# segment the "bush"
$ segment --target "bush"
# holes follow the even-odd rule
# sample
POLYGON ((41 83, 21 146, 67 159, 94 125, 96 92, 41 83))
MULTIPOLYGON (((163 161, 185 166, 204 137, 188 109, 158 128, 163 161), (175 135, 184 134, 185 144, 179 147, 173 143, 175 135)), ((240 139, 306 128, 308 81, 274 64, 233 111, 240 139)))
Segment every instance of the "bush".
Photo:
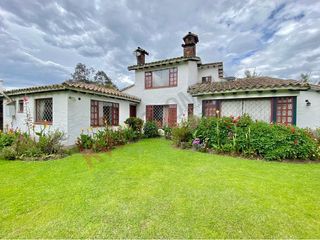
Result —
POLYGON ((205 149, 204 144, 206 142, 208 147, 216 151, 223 152, 234 152, 248 156, 256 155, 267 160, 301 159, 307 159, 311 160, 315 159, 319 159, 319 142, 315 132, 292 126, 279 125, 275 124, 271 124, 264 122, 255 122, 247 115, 235 118, 234 117, 212 118, 202 118, 193 133, 193 139, 197 139, 195 149, 205 149))
POLYGON ((3 148, 8 146, 12 146, 13 142, 14 143, 17 138, 19 134, 18 132, 15 132, 11 130, 9 130, 9 131, 5 133, 6 132, 0 132, 0 149, 4 149, 3 148))
POLYGON ((45 153, 46 155, 57 154, 61 154, 63 151, 63 147, 61 143, 64 137, 64 133, 59 131, 60 130, 55 130, 55 131, 40 135, 39 138, 37 145, 42 153, 45 153))
MULTIPOLYGON (((2 154, 5 159, 12 160, 16 159, 27 160, 27 159, 38 160, 61 157, 64 152, 61 143, 64 134, 58 130, 51 132, 46 133, 43 129, 39 132, 34 132, 38 137, 38 141, 36 138, 32 137, 26 133, 15 132, 1 133, 1 139, 13 139, 13 141, 10 140, 10 145, 4 146, 2 150, 2 154)), ((9 141, 5 142, 9 143, 9 141)))
POLYGON ((138 133, 131 128, 123 128, 119 127, 118 129, 113 129, 107 126, 105 128, 95 133, 94 132, 86 134, 82 133, 78 138, 76 144, 81 152, 86 149, 92 150, 96 152, 108 151, 116 146, 123 145, 129 142, 135 141, 138 137, 137 136, 138 133))
POLYGON ((126 119, 125 123, 134 131, 140 134, 141 134, 142 129, 143 125, 143 120, 139 118, 135 117, 131 117, 127 119, 126 119))
POLYGON ((15 160, 17 155, 17 154, 14 147, 10 146, 8 147, 3 148, 2 153, 2 157, 6 160, 15 160))
POLYGON ((169 126, 165 126, 163 127, 164 133, 164 135, 166 139, 172 139, 172 128, 169 127, 169 126))
POLYGON ((180 146, 182 145, 185 147, 183 148, 190 147, 191 147, 192 137, 193 137, 192 132, 192 130, 189 125, 188 122, 182 122, 181 124, 174 128, 173 127, 172 134, 172 138, 176 146, 180 146))
POLYGON ((151 121, 147 121, 144 126, 143 131, 144 129, 144 136, 147 138, 151 138, 160 136, 159 135, 158 131, 158 127, 156 123, 157 122, 151 121))
POLYGON ((81 151, 85 149, 91 149, 93 145, 93 140, 91 136, 82 132, 78 138, 76 142, 76 144, 79 148, 81 151))

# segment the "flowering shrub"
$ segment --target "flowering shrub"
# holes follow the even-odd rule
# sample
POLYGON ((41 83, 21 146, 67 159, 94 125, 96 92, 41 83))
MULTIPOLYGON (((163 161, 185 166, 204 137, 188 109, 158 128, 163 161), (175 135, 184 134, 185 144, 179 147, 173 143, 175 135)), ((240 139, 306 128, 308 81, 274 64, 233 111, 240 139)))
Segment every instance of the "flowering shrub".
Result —
POLYGON ((61 157, 65 154, 64 150, 61 144, 64 134, 58 130, 54 131, 50 131, 50 130, 45 133, 44 129, 47 127, 45 127, 38 132, 34 132, 34 135, 37 135, 39 137, 33 137, 27 133, 21 133, 20 131, 16 131, 10 130, 5 133, 1 133, 0 139, 7 139, 2 141, 1 152, 3 158, 9 160, 16 160, 14 159, 27 160, 29 159, 34 160, 42 160, 61 157))
POLYGON ((133 129, 129 128, 123 128, 119 127, 118 129, 113 129, 107 126, 102 130, 95 132, 94 133, 93 129, 89 129, 86 133, 82 132, 78 138, 76 144, 80 151, 86 150, 90 149, 96 152, 107 151, 115 147, 116 146, 123 145, 129 142, 135 141, 137 138, 137 134, 133 129))
POLYGON ((189 141, 190 132, 192 136, 191 142, 194 149, 201 151, 207 151, 210 149, 217 152, 232 153, 242 154, 248 156, 257 156, 269 160, 300 159, 319 159, 320 153, 318 138, 315 135, 315 133, 293 126, 288 126, 275 124, 271 124, 264 122, 255 122, 247 115, 240 117, 202 118, 193 131, 189 126, 189 123, 185 123, 174 130, 174 143, 179 146, 179 142, 189 141))

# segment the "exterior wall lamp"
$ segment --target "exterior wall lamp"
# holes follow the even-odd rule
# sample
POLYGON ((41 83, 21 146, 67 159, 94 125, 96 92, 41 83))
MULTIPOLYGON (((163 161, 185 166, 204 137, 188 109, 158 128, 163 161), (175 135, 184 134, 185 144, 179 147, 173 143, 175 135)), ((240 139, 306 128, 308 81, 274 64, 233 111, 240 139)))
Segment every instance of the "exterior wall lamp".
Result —
POLYGON ((304 101, 306 102, 306 106, 311 106, 311 102, 307 99, 304 101))

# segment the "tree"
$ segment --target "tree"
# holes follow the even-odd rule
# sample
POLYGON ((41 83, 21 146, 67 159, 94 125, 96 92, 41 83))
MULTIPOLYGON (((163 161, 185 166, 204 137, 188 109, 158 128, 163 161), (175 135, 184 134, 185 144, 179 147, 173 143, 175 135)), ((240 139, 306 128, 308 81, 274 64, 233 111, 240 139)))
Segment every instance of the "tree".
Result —
POLYGON ((97 71, 94 77, 94 82, 101 85, 112 88, 117 89, 117 88, 113 83, 112 81, 107 75, 104 71, 100 70, 101 71, 97 71))
POLYGON ((87 66, 86 65, 82 63, 78 63, 75 68, 75 70, 73 74, 71 74, 72 79, 70 80, 77 82, 84 82, 89 83, 87 82, 92 82, 92 75, 94 74, 95 70, 92 68, 87 68, 87 66))
POLYGON ((262 74, 258 74, 255 69, 251 72, 250 70, 245 70, 244 73, 245 77, 248 78, 252 78, 260 76, 262 74))
POLYGON ((301 73, 300 75, 300 79, 301 81, 306 83, 310 81, 310 75, 312 74, 308 73, 301 73))

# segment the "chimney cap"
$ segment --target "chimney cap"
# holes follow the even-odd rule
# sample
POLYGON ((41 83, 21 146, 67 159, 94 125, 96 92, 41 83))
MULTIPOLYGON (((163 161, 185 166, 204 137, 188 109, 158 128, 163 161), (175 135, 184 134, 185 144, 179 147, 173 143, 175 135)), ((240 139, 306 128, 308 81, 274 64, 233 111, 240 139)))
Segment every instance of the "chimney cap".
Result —
POLYGON ((189 34, 186 34, 183 38, 184 41, 186 41, 184 40, 190 36, 194 37, 195 41, 195 43, 198 43, 199 42, 198 35, 194 33, 190 32, 187 33, 189 34))
POLYGON ((149 53, 145 50, 139 47, 133 52, 137 52, 147 55, 149 55, 149 53))

